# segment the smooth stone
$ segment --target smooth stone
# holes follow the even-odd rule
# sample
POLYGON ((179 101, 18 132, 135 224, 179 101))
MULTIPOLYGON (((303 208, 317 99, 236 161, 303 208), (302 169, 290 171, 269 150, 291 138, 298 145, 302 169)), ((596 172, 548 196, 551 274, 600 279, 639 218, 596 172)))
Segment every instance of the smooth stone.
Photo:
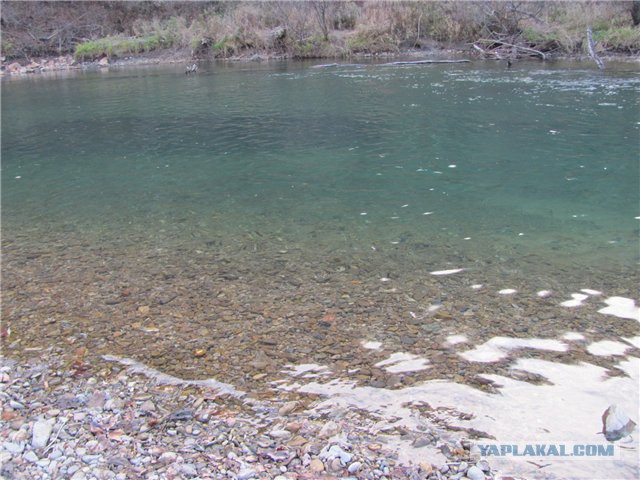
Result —
POLYGON ((31 450, 30 450, 23 455, 23 459, 31 463, 35 463, 38 462, 39 459, 37 455, 31 450))
POLYGON ((280 406, 279 412, 278 412, 280 416, 285 416, 293 412, 297 409, 300 404, 300 402, 296 401, 292 401, 285 403, 281 408, 280 406))
POLYGON ((248 480, 257 476, 258 474, 255 470, 250 468, 245 468, 247 469, 242 469, 236 476, 237 480, 248 480))
POLYGON ((10 452, 6 451, 0 451, 0 465, 2 465, 7 462, 12 458, 12 454, 10 452))
POLYGON ((469 478, 469 480, 485 480, 485 477, 486 478, 484 473, 481 469, 474 465, 469 468, 466 473, 467 478, 469 478))
POLYGON ((348 472, 352 474, 356 473, 361 469, 362 465, 362 463, 358 461, 351 463, 348 468, 348 472))
POLYGON ((77 470, 70 478, 70 480, 85 480, 86 478, 85 474, 81 470, 77 470))
POLYGON ((178 457, 178 454, 173 452, 165 452, 159 457, 161 458, 157 459, 163 463, 174 463, 178 457))
POLYGON ((139 408, 141 410, 147 412, 151 412, 156 410, 155 404, 150 400, 147 400, 141 404, 139 408))
POLYGON ((9 405, 9 406, 15 410, 21 410, 25 408, 23 404, 14 400, 10 400, 9 405))
POLYGON ((13 454, 21 454, 24 450, 25 446, 24 442, 15 443, 13 442, 6 442, 2 445, 4 449, 5 450, 13 454))
POLYGON ((319 433, 319 437, 324 438, 331 437, 337 434, 340 430, 339 426, 334 422, 332 421, 328 421, 328 422, 324 424, 319 433))
POLYGON ((182 474, 188 477, 193 477, 197 476, 197 470, 195 466, 191 464, 181 464, 179 470, 182 474))
POLYGON ((278 429, 275 429, 271 431, 267 434, 272 438, 277 439, 287 439, 292 437, 292 435, 290 431, 278 429))
POLYGON ((340 446, 336 445, 332 445, 328 448, 324 447, 319 456, 320 459, 327 461, 334 459, 339 459, 339 460, 343 466, 351 462, 353 455, 349 453, 344 451, 340 446))
POLYGON ((484 472, 490 472, 491 470, 489 463, 485 460, 482 460, 477 463, 476 462, 476 466, 482 470, 484 472))
POLYGON ((323 471, 324 471, 324 466, 323 462, 319 459, 315 458, 311 460, 309 467, 310 471, 315 473, 319 473, 323 471))
POLYGON ((34 423, 33 427, 31 444, 33 448, 43 448, 46 446, 50 436, 52 432, 53 427, 51 423, 43 420, 39 420, 34 423))

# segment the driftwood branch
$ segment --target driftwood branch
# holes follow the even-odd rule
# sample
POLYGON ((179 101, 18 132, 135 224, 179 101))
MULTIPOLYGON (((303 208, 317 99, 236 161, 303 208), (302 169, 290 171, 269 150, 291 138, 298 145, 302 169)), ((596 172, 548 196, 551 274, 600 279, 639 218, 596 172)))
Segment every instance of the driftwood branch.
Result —
POLYGON ((587 29, 587 39, 589 54, 594 61, 597 65, 599 69, 604 69, 605 67, 604 63, 600 57, 597 54, 595 50, 595 44, 593 40, 591 27, 589 26, 587 29))
POLYGON ((510 43, 498 40, 490 39, 481 39, 476 42, 490 43, 494 43, 513 48, 519 50, 535 54, 539 56, 544 60, 546 60, 546 54, 538 50, 510 43))
POLYGON ((398 61, 381 64, 383 66, 409 65, 434 64, 440 64, 463 63, 467 63, 471 61, 467 59, 459 59, 457 60, 428 60, 406 61, 398 61))
MULTIPOLYGON (((400 61, 378 64, 369 66, 392 66, 411 65, 434 64, 449 64, 468 63, 471 61, 467 59, 441 60, 430 59, 428 60, 404 61, 400 61)), ((346 64, 332 63, 330 64, 324 64, 314 65, 309 68, 316 68, 314 69, 325 68, 348 67, 365 67, 369 65, 363 64, 346 64)))

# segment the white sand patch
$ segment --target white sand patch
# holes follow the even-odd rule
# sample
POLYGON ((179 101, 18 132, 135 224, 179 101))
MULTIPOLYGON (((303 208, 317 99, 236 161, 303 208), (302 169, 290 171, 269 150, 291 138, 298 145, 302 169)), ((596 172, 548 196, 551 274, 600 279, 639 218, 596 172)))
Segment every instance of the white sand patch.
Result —
POLYGON ((187 386, 192 385, 207 388, 218 391, 219 396, 227 394, 236 397, 242 397, 246 393, 236 389, 232 385, 218 381, 212 378, 203 380, 186 380, 163 373, 153 368, 129 358, 110 355, 103 355, 102 358, 107 361, 114 362, 127 366, 130 372, 142 374, 152 379, 160 385, 166 385, 187 386))
POLYGON ((597 296, 602 294, 602 292, 596 290, 585 288, 586 289, 581 289, 581 292, 591 296, 597 296))
POLYGON ((563 352, 567 350, 567 344, 554 339, 526 338, 494 337, 472 350, 469 350, 459 354, 468 361, 486 363, 499 361, 507 357, 510 351, 517 349, 526 348, 563 352))
POLYGON ((594 342, 587 347, 587 351, 593 355, 600 356, 625 355, 624 354, 627 350, 631 348, 630 346, 620 342, 613 341, 607 340, 602 341, 594 342))
POLYGON ((631 299, 623 297, 610 297, 604 300, 604 301, 608 306, 598 310, 599 313, 616 316, 620 318, 634 319, 640 321, 640 308, 635 305, 635 301, 631 299))
POLYGON ((376 367, 384 367, 388 372, 395 373, 400 373, 414 371, 418 371, 430 368, 427 360, 412 354, 400 352, 392 354, 388 359, 375 364, 376 367))
POLYGON ((382 344, 381 342, 373 341, 361 341, 361 346, 366 349, 376 350, 381 348, 382 344))
POLYGON ((467 336, 463 335, 451 335, 446 338, 446 342, 450 345, 454 345, 468 342, 467 336))
POLYGON ((583 301, 587 299, 589 295, 575 293, 571 295, 572 299, 560 303, 561 306, 573 308, 574 307, 582 306, 583 305, 583 301))
MULTIPOLYGON (((447 381, 435 380, 396 390, 368 387, 359 387, 354 383, 336 380, 325 384, 312 383, 299 387, 288 385, 280 388, 325 396, 324 400, 313 409, 318 412, 363 409, 380 419, 377 426, 381 431, 385 426, 404 427, 410 431, 428 428, 447 438, 461 438, 467 435, 444 431, 409 407, 413 404, 428 403, 440 421, 465 428, 473 428, 494 435, 498 441, 514 441, 530 443, 555 443, 562 441, 591 444, 604 442, 602 435, 595 433, 602 429, 601 415, 613 403, 637 422, 638 402, 637 388, 640 360, 633 358, 618 364, 630 377, 607 377, 606 369, 585 363, 574 365, 565 365, 537 359, 520 359, 513 368, 543 375, 550 381, 551 385, 536 385, 497 375, 482 375, 502 386, 499 394, 491 394, 465 385, 447 381), (456 412, 473 414, 468 420, 461 420, 456 412)), ((587 463, 570 459, 546 458, 544 471, 527 462, 528 457, 489 457, 492 468, 505 471, 517 478, 539 479, 562 478, 637 478, 637 450, 634 439, 628 449, 619 449, 620 458, 603 458, 587 463)), ((419 464, 427 453, 430 462, 437 463, 445 461, 438 451, 425 452, 425 448, 414 448, 410 439, 403 440, 399 435, 390 437, 386 445, 399 453, 399 462, 419 464)))
POLYGON ((458 273, 464 271, 464 269, 462 268, 457 268, 459 269, 454 269, 435 271, 429 273, 432 275, 440 276, 443 275, 448 275, 458 273))
POLYGON ((537 292, 537 296, 541 298, 545 298, 550 296, 553 293, 549 290, 542 290, 537 292))
POLYGON ((568 332, 564 334, 562 338, 565 340, 570 341, 580 341, 585 340, 585 338, 583 334, 576 332, 568 332))
POLYGON ((310 378, 317 377, 325 375, 328 375, 332 372, 326 366, 322 366, 317 364, 302 364, 298 365, 285 365, 286 370, 282 370, 282 372, 291 376, 296 377, 302 376, 305 378, 310 378))
POLYGON ((499 290, 497 293, 501 295, 509 295, 513 294, 517 292, 517 290, 513 289, 501 289, 503 290, 499 290))

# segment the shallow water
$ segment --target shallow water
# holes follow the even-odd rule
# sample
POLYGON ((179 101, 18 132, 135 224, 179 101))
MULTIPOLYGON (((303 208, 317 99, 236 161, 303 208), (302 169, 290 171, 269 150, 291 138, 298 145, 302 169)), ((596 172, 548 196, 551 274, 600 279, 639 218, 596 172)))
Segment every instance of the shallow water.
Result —
MULTIPOLYGON (((604 73, 576 65, 523 63, 508 71, 494 64, 343 67, 318 70, 305 63, 267 65, 208 65, 196 76, 186 77, 178 66, 2 80, 3 315, 13 331, 5 343, 11 355, 34 355, 48 349, 70 352, 82 345, 94 353, 127 357, 181 378, 215 378, 258 397, 268 396, 302 366, 319 365, 320 371, 299 377, 356 384, 365 391, 434 392, 429 382, 445 380, 470 398, 480 394, 487 409, 507 407, 490 399, 499 388, 483 378, 506 384, 505 393, 521 384, 527 393, 541 383, 558 383, 549 396, 575 391, 578 404, 596 398, 584 415, 594 419, 596 432, 604 406, 618 402, 637 413, 637 398, 630 402, 628 391, 638 391, 626 362, 640 353, 638 312, 640 199, 638 149, 640 76, 628 65, 613 66, 604 73), (567 381, 574 373, 545 378, 544 361, 586 371, 584 390, 567 381)), ((494 429, 500 437, 514 420, 508 415, 494 429)), ((569 423, 559 433, 583 439, 569 423)), ((438 402, 447 402, 447 389, 438 387, 438 402)))
POLYGON ((248 66, 212 66, 196 77, 185 78, 178 68, 79 74, 67 79, 5 82, 3 104, 3 195, 5 235, 36 225, 44 233, 81 231, 83 235, 116 233, 120 242, 137 233, 159 246, 189 244, 196 240, 235 243, 253 230, 316 251, 406 250, 415 254, 424 245, 447 243, 456 253, 442 260, 422 251, 416 260, 435 267, 460 255, 469 258, 460 268, 497 259, 516 268, 536 257, 553 273, 555 262, 596 267, 606 273, 637 265, 638 198, 638 75, 624 70, 601 74, 590 69, 543 68, 534 63, 514 70, 466 65, 310 69, 302 63, 271 68, 248 66))

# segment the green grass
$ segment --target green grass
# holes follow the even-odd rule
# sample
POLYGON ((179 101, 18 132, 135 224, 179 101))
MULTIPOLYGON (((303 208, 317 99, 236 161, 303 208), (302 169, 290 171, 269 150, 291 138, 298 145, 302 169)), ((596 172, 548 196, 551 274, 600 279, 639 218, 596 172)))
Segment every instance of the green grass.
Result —
POLYGON ((107 37, 95 40, 86 41, 77 45, 75 51, 74 56, 78 61, 93 60, 105 56, 110 57, 147 52, 158 49, 171 47, 173 42, 169 38, 156 34, 143 37, 107 37))
POLYGON ((393 40, 390 34, 381 30, 370 29, 359 31, 353 36, 347 40, 347 50, 351 53, 383 53, 397 51, 398 49, 397 45, 393 40))
POLYGON ((640 28, 632 26, 622 26, 624 27, 613 28, 609 28, 593 32, 594 40, 595 41, 606 49, 610 50, 634 53, 640 52, 640 28))
POLYGON ((554 32, 544 32, 528 27, 523 30, 521 36, 524 41, 531 43, 543 43, 551 41, 559 42, 558 35, 554 32))

